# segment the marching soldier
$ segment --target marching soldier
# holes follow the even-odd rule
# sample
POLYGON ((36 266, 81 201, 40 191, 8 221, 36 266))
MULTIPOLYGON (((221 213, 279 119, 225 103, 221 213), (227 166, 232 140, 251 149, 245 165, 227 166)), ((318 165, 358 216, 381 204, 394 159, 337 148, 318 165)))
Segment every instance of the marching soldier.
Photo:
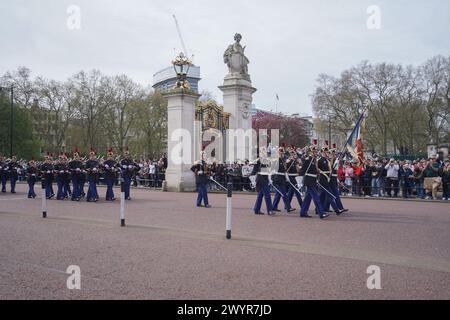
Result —
POLYGON ((303 183, 306 187, 306 195, 301 206, 300 217, 305 218, 312 218, 308 213, 309 207, 312 199, 313 200, 316 208, 321 219, 323 219, 329 216, 328 214, 324 212, 319 196, 317 188, 317 176, 318 172, 316 160, 316 156, 317 150, 316 148, 317 140, 314 140, 314 145, 310 147, 310 151, 308 155, 303 159, 300 174, 303 178, 303 183))
POLYGON ((63 193, 64 199, 68 199, 68 197, 72 197, 72 193, 70 185, 71 179, 71 173, 68 160, 68 156, 67 153, 64 153, 64 160, 67 165, 67 168, 65 172, 65 176, 63 188, 63 193))
POLYGON ((122 177, 124 185, 125 199, 127 200, 131 200, 130 193, 131 179, 132 181, 133 174, 135 171, 140 169, 138 165, 132 160, 131 161, 128 148, 127 146, 124 152, 124 159, 122 159, 120 163, 122 175, 122 177))
POLYGON ((17 162, 17 159, 15 155, 13 155, 11 160, 9 164, 9 171, 10 169, 9 175, 10 179, 11 193, 16 193, 15 190, 16 183, 18 179, 18 170, 20 166, 19 165, 17 162))
POLYGON ((6 189, 7 173, 9 169, 9 168, 2 155, 0 155, 0 173, 1 187, 1 191, 2 193, 6 193, 6 189))
POLYGON ((318 183, 319 187, 320 201, 324 210, 328 202, 331 206, 337 215, 343 213, 336 203, 335 198, 330 188, 331 174, 332 167, 328 158, 328 147, 323 147, 321 150, 321 155, 317 161, 317 165, 319 172, 319 176, 318 183))
POLYGON ((87 174, 88 186, 88 190, 86 198, 87 203, 88 202, 97 202, 99 198, 97 190, 97 185, 99 178, 99 163, 96 157, 96 153, 92 148, 89 154, 89 159, 86 163, 85 166, 87 174))
POLYGON ((272 212, 281 212, 278 208, 279 203, 281 198, 282 198, 284 204, 285 210, 289 213, 296 210, 291 207, 290 201, 288 201, 286 186, 287 181, 286 178, 286 165, 284 159, 283 160, 284 154, 284 149, 279 147, 278 154, 279 158, 278 159, 278 169, 274 176, 273 183, 276 190, 272 206, 272 212))
POLYGON ((29 199, 34 199, 36 196, 34 189, 35 184, 37 180, 38 174, 38 170, 35 162, 33 157, 29 162, 29 164, 27 170, 27 182, 29 187, 28 196, 29 199))
POLYGON ((68 165, 72 180, 72 185, 73 187, 71 200, 74 201, 79 201, 81 197, 81 184, 83 165, 82 161, 80 160, 80 156, 78 150, 79 149, 75 149, 75 153, 74 151, 72 162, 71 160, 68 165))
POLYGON ((199 160, 195 162, 195 163, 191 168, 191 170, 195 175, 198 194, 197 201, 196 203, 197 207, 202 207, 202 200, 205 208, 210 208, 211 206, 209 204, 207 190, 207 185, 208 179, 206 163, 204 160, 199 160))
POLYGON ((116 168, 117 164, 113 157, 114 155, 112 150, 111 147, 108 151, 107 155, 107 159, 103 164, 104 178, 105 182, 107 185, 106 197, 106 201, 113 201, 115 200, 113 188, 116 178, 116 168))
POLYGON ((286 162, 287 167, 287 171, 288 189, 287 196, 289 203, 291 203, 294 195, 295 195, 300 208, 302 204, 302 200, 301 196, 300 191, 296 185, 297 184, 296 177, 298 177, 301 169, 301 164, 298 158, 296 153, 295 148, 291 148, 289 159, 286 162))
MULTIPOLYGON (((330 184, 330 189, 331 193, 335 196, 335 200, 336 204, 340 211, 340 212, 336 214, 339 215, 343 213, 348 211, 349 210, 344 208, 340 197, 338 184, 338 180, 337 167, 339 163, 339 161, 336 156, 336 146, 337 145, 333 144, 333 149, 329 150, 331 151, 331 158, 330 158, 332 166, 330 184)), ((330 203, 328 200, 325 205, 325 210, 328 211, 329 209, 330 203)))
POLYGON ((256 191, 258 192, 256 200, 254 207, 254 214, 258 215, 262 215, 264 214, 261 210, 262 201, 264 197, 267 210, 269 215, 273 215, 272 206, 269 183, 269 172, 267 172, 267 165, 261 163, 260 159, 257 159, 256 163, 253 167, 253 172, 252 170, 251 176, 256 176, 256 191))
POLYGON ((83 166, 81 170, 80 181, 79 180, 80 194, 81 198, 83 198, 87 195, 86 194, 84 191, 85 183, 86 183, 87 173, 85 169, 85 158, 79 160, 82 162, 83 166))
POLYGON ((40 169, 42 176, 42 183, 45 189, 45 196, 48 200, 54 197, 54 193, 52 185, 54 177, 54 166, 52 162, 52 157, 50 153, 48 153, 45 157, 44 163, 42 164, 40 169))
POLYGON ((56 199, 59 200, 63 200, 68 196, 65 192, 65 186, 67 182, 68 178, 68 167, 67 160, 64 154, 62 153, 61 153, 58 161, 55 165, 54 169, 56 173, 57 192, 57 196, 56 199))

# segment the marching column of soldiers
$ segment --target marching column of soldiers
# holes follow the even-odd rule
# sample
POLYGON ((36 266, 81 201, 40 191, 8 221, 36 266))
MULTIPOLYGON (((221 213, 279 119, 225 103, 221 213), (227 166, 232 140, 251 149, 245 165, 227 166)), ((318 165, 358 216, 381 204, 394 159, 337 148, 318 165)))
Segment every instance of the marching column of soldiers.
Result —
MULTIPOLYGON (((338 216, 347 211, 343 206, 339 193, 337 174, 338 161, 334 144, 332 150, 326 146, 318 150, 316 139, 313 145, 300 149, 293 146, 288 148, 282 147, 277 150, 278 154, 274 161, 270 158, 264 157, 258 158, 253 164, 253 168, 249 178, 251 185, 257 190, 257 195, 253 210, 254 214, 259 215, 265 214, 261 209, 264 200, 268 215, 272 216, 281 211, 279 207, 281 201, 285 211, 292 214, 296 210, 291 204, 295 197, 297 203, 299 207, 299 215, 303 218, 312 218, 308 213, 312 201, 315 206, 315 212, 322 220, 334 211, 338 216), (274 197, 272 202, 272 192, 274 197)), ((89 202, 97 202, 99 198, 97 187, 102 177, 106 188, 105 201, 115 201, 114 188, 118 177, 123 185, 126 200, 131 200, 130 189, 133 175, 142 169, 142 165, 131 159, 128 149, 126 147, 121 158, 115 156, 112 149, 108 150, 106 159, 98 157, 96 152, 92 148, 87 158, 81 158, 80 154, 76 148, 69 160, 67 153, 61 153, 56 161, 49 152, 42 163, 38 163, 33 159, 29 161, 26 172, 26 176, 29 188, 28 198, 36 198, 35 185, 40 179, 47 199, 66 200, 79 201, 83 199, 89 202), (85 187, 86 181, 88 185, 86 194, 85 187), (56 194, 54 187, 56 182, 56 194)), ((227 189, 212 177, 213 166, 208 162, 203 160, 204 153, 201 160, 195 163, 190 170, 195 174, 198 193, 196 206, 210 208, 207 189, 208 185, 213 182, 222 188, 227 189)), ((7 179, 10 181, 11 192, 15 194, 15 186, 18 179, 18 171, 21 167, 14 156, 6 162, 0 155, 0 173, 1 191, 6 192, 7 179)), ((232 174, 228 174, 229 181, 233 180, 232 174)), ((266 152, 263 147, 258 152, 266 152)))
MULTIPOLYGON (((336 156, 335 144, 331 150, 326 146, 319 151, 317 147, 317 140, 314 140, 314 145, 300 149, 292 146, 288 148, 282 147, 278 149, 278 158, 273 163, 272 158, 264 157, 258 158, 253 164, 253 169, 249 178, 257 193, 256 199, 253 209, 255 215, 265 215, 261 210, 264 199, 268 215, 272 216, 281 211, 278 207, 283 200, 284 209, 288 214, 297 210, 291 206, 294 195, 298 202, 301 218, 312 218, 308 213, 312 200, 314 202, 316 214, 322 219, 327 218, 331 212, 341 215, 349 210, 344 208, 339 194, 336 168, 339 162, 336 156), (303 200, 301 190, 305 190, 303 200), (271 195, 274 191, 273 202, 271 195)), ((195 173, 198 194, 196 203, 197 207, 210 207, 207 192, 207 185, 210 180, 223 189, 227 189, 217 181, 213 179, 208 162, 203 160, 202 152, 202 161, 197 161, 191 169, 195 173)), ((265 148, 261 148, 259 152, 266 152, 265 148)))
POLYGON ((261 215, 265 214, 261 210, 263 198, 265 201, 268 215, 272 216, 279 212, 278 205, 281 199, 283 200, 284 208, 288 214, 296 210, 290 206, 295 194, 295 196, 300 207, 300 217, 305 218, 311 218, 312 216, 308 214, 311 202, 314 202, 316 214, 322 219, 328 217, 330 212, 330 206, 338 216, 349 210, 344 208, 339 195, 336 167, 338 163, 335 146, 331 150, 327 146, 322 148, 318 156, 317 141, 315 140, 313 145, 300 150, 292 146, 287 150, 283 147, 278 149, 278 159, 274 170, 271 163, 262 163, 262 160, 258 158, 253 168, 251 179, 256 187, 257 195, 256 201, 253 210, 256 215, 261 215), (273 203, 271 196, 271 187, 275 193, 273 203), (304 199, 302 199, 301 190, 306 188, 304 199))
MULTIPOLYGON (((35 186, 38 181, 41 181, 47 199, 53 199, 56 195, 56 200, 62 200, 69 199, 73 201, 79 201, 84 199, 88 202, 97 202, 99 198, 97 187, 102 177, 107 187, 105 197, 107 201, 114 201, 115 199, 113 187, 119 178, 124 187, 125 197, 126 200, 131 200, 130 190, 132 178, 135 172, 140 170, 141 166, 131 159, 128 148, 125 149, 122 159, 113 156, 114 154, 110 148, 107 153, 107 159, 99 158, 96 153, 92 148, 87 158, 81 158, 79 151, 76 148, 69 160, 67 153, 61 153, 57 159, 53 159, 52 153, 47 153, 43 161, 39 163, 32 158, 26 166, 25 175, 28 186, 28 198, 32 199, 36 198, 35 186), (85 187, 86 181, 88 184, 87 193, 85 193, 85 187)), ((17 161, 15 155, 6 161, 0 154, 0 174, 1 192, 6 194, 7 182, 9 179, 11 193, 16 193, 15 188, 18 177, 18 170, 24 169, 17 161)))

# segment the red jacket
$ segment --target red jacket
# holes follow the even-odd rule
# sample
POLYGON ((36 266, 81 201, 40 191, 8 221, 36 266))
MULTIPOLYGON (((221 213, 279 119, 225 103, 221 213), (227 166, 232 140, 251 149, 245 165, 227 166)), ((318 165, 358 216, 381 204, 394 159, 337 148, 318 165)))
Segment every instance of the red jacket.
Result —
POLYGON ((361 174, 361 172, 362 168, 358 166, 354 165, 356 166, 353 166, 355 176, 360 176, 361 174))
POLYGON ((340 165, 337 169, 338 179, 340 181, 344 181, 345 179, 345 177, 344 166, 340 165))

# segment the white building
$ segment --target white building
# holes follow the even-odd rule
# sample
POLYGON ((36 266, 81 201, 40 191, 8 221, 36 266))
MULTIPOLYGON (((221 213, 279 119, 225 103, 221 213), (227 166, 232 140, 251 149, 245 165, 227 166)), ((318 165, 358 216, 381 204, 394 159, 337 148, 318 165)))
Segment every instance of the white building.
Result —
MULTIPOLYGON (((177 80, 177 76, 173 66, 171 66, 166 68, 159 71, 153 75, 153 89, 160 91, 166 91, 175 87, 177 80)), ((192 65, 189 69, 187 76, 188 81, 192 90, 198 93, 198 84, 201 79, 200 74, 200 67, 198 66, 192 65)))

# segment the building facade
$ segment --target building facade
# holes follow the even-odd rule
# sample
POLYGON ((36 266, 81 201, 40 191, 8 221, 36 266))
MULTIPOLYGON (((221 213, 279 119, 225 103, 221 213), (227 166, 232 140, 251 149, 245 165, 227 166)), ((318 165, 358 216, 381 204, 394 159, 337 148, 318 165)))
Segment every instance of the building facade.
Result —
MULTIPOLYGON (((171 66, 166 68, 159 71, 153 75, 153 88, 157 91, 163 92, 172 89, 176 84, 177 80, 177 76, 173 67, 171 66)), ((187 79, 192 90, 197 93, 199 92, 199 88, 198 84, 201 79, 200 76, 200 67, 198 66, 192 65, 189 69, 187 76, 187 79)))

